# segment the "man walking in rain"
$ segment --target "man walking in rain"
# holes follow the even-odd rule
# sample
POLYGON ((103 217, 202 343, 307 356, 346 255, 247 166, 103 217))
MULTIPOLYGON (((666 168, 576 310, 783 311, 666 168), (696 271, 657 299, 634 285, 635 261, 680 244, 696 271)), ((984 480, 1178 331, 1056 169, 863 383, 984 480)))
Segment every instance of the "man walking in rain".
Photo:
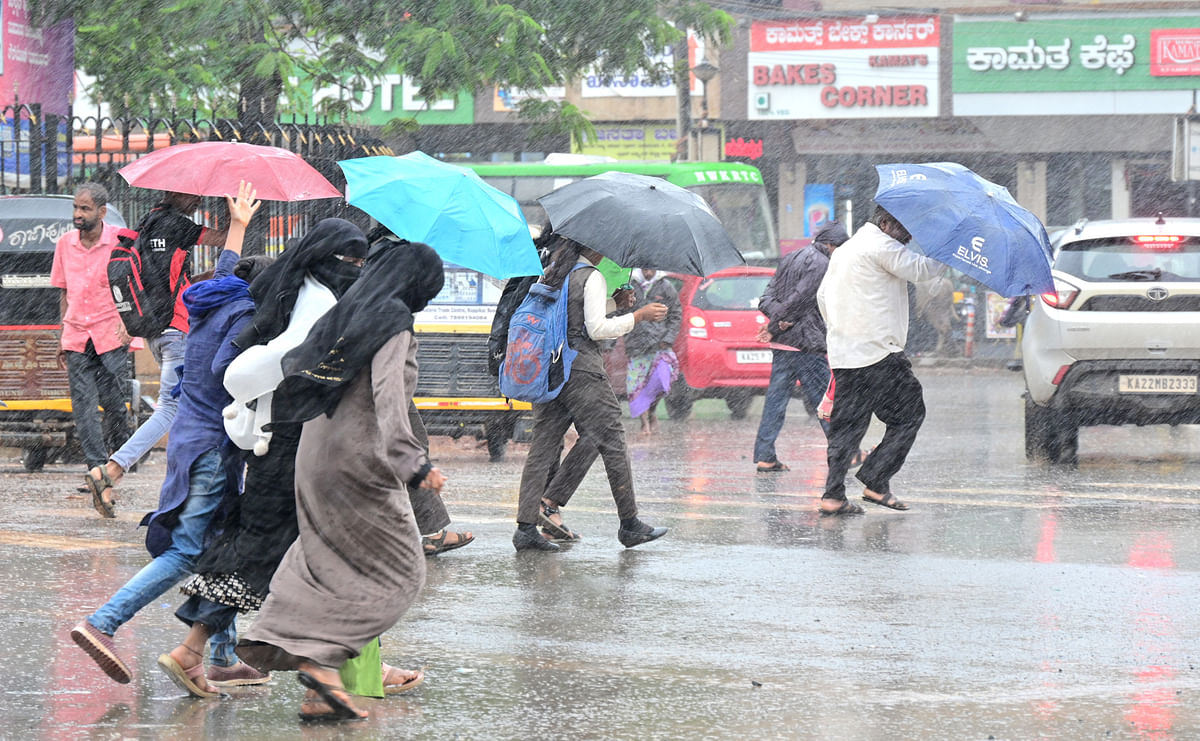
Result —
MULTIPOLYGON (((760 330, 759 340, 789 346, 795 351, 774 349, 770 381, 765 395, 763 411, 754 446, 754 457, 758 473, 774 473, 790 470, 776 456, 775 443, 784 423, 788 404, 797 381, 801 382, 803 392, 812 406, 817 407, 829 382, 829 367, 826 360, 826 327, 817 309, 815 296, 834 250, 849 238, 845 230, 836 220, 822 226, 814 235, 811 247, 793 252, 784 258, 761 299, 758 308, 771 321, 760 330)), ((822 429, 828 434, 828 424, 821 419, 822 429)))
POLYGON ((844 480, 874 414, 887 427, 880 443, 866 458, 856 476, 864 485, 863 500, 898 510, 909 508, 890 491, 890 481, 903 465, 925 416, 922 389, 903 350, 907 338, 908 316, 907 283, 925 280, 940 275, 946 267, 905 247, 912 235, 886 210, 878 206, 869 222, 834 252, 817 294, 818 306, 826 322, 828 356, 835 388, 828 435, 826 488, 820 504, 821 514, 838 515, 862 514, 863 508, 847 500, 844 480))
POLYGON ((117 244, 118 227, 105 223, 108 195, 106 189, 96 183, 85 183, 78 188, 74 197, 73 216, 74 230, 63 235, 57 242, 50 279, 51 285, 61 289, 60 307, 62 322, 60 358, 67 368, 76 436, 89 468, 104 466, 110 452, 121 446, 127 437, 126 394, 128 371, 127 337, 106 278, 110 252, 117 244))

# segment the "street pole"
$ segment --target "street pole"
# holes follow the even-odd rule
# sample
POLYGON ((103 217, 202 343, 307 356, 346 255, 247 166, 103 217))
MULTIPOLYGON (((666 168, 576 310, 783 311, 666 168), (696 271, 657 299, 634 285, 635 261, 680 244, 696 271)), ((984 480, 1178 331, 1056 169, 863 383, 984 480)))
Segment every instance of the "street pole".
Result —
POLYGON ((690 160, 695 158, 692 150, 690 76, 686 43, 686 38, 682 43, 684 52, 679 54, 680 43, 675 45, 674 62, 674 78, 677 98, 676 127, 677 136, 675 160, 690 160))

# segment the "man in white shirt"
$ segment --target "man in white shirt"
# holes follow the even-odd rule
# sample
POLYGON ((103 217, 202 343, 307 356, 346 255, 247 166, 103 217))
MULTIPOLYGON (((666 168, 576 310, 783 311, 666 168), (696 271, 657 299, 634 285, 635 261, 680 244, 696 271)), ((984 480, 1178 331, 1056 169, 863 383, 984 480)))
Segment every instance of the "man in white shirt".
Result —
POLYGON ((845 476, 874 415, 887 426, 882 440, 863 463, 856 476, 865 486, 863 500, 898 510, 909 509, 890 492, 890 479, 901 469, 925 416, 922 389, 903 350, 907 338, 908 316, 907 283, 929 279, 946 271, 944 266, 905 247, 912 237, 892 214, 878 206, 870 221, 834 252, 817 295, 818 306, 826 322, 828 358, 834 379, 834 396, 827 447, 828 475, 820 507, 823 514, 839 515, 862 514, 862 508, 846 499, 845 476))

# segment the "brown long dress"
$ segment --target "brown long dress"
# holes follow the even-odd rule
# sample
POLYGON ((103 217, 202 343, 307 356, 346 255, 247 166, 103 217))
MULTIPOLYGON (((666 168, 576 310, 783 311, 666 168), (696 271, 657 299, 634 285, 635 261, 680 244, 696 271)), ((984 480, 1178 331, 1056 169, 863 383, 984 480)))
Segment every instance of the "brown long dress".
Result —
POLYGON ((409 420, 408 409, 417 378, 416 342, 409 330, 392 337, 348 386, 331 418, 323 415, 304 423, 296 464, 296 488, 299 535, 275 573, 259 616, 237 647, 238 656, 261 671, 295 669, 303 659, 333 669, 358 654, 360 648, 393 626, 414 600, 425 581, 425 561, 405 484, 428 460, 409 420))

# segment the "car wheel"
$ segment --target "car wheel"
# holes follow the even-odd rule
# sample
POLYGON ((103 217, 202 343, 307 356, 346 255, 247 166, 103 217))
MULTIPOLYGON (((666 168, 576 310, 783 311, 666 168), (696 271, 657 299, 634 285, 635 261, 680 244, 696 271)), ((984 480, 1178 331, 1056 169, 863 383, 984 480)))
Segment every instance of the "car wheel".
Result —
POLYGON ((696 395, 695 391, 681 381, 673 384, 665 400, 666 409, 671 420, 682 421, 690 416, 696 395))
POLYGON ((1026 396, 1024 417, 1025 425, 1025 454, 1027 459, 1032 460, 1049 458, 1052 430, 1049 411, 1037 405, 1026 396))
POLYGON ((748 393, 735 393, 725 397, 725 402, 730 412, 732 419, 737 420, 743 419, 747 416, 748 410, 753 399, 752 395, 748 393))
POLYGON ((37 473, 41 471, 46 463, 50 452, 48 448, 43 447, 38 448, 24 449, 22 455, 22 463, 25 470, 30 473, 37 473))
POLYGON ((1078 424, 1066 413, 1059 413, 1053 425, 1053 436, 1049 450, 1049 459, 1052 463, 1064 465, 1075 465, 1078 461, 1078 424))
POLYGON ((1068 411, 1041 407, 1026 398, 1025 403, 1025 452, 1028 459, 1045 459, 1054 464, 1074 465, 1077 461, 1078 433, 1078 425, 1068 411))

